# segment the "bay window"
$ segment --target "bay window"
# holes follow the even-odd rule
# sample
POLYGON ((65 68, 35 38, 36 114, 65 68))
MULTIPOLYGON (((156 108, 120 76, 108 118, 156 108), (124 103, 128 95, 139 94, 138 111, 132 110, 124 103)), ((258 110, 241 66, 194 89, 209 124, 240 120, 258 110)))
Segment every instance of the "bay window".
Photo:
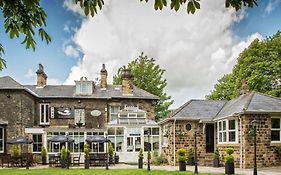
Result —
POLYGON ((218 143, 237 143, 238 141, 238 124, 237 120, 233 119, 228 119, 230 120, 224 120, 220 121, 217 123, 218 137, 218 143))
POLYGON ((281 118, 271 118, 271 141, 274 142, 280 142, 281 140, 281 118))

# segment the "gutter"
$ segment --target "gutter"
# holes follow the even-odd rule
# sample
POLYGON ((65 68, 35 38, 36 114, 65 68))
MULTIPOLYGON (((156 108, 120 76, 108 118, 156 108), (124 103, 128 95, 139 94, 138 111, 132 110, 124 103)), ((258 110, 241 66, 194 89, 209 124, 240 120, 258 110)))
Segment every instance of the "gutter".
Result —
POLYGON ((175 143, 175 139, 176 141, 175 137, 175 133, 176 129, 175 128, 176 118, 174 118, 174 137, 173 135, 174 141, 174 146, 173 144, 174 148, 174 166, 176 166, 176 151, 175 148, 176 150, 175 143))

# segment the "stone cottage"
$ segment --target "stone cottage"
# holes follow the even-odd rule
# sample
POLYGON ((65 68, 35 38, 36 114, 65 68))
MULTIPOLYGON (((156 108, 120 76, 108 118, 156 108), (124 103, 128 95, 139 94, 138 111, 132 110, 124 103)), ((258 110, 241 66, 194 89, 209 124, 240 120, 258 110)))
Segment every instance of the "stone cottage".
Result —
MULTIPOLYGON (((154 106, 159 98, 133 85, 133 76, 128 68, 124 70, 122 76, 122 85, 109 85, 107 82, 107 72, 104 64, 100 72, 101 76, 100 84, 83 77, 79 80, 75 81, 75 85, 47 85, 47 76, 42 65, 40 63, 37 72, 37 85, 22 85, 9 76, 0 77, 0 154, 2 154, 10 152, 10 146, 6 144, 7 140, 17 136, 25 136, 34 140, 33 144, 28 148, 35 154, 40 153, 42 146, 46 147, 48 154, 59 153, 63 144, 57 143, 48 143, 47 140, 56 135, 70 135, 75 141, 68 148, 74 155, 84 151, 85 140, 88 136, 95 135, 99 135, 108 136, 112 143, 114 150, 120 157, 121 162, 137 161, 138 150, 143 147, 146 152, 150 146, 152 150, 158 151, 161 147, 159 139, 159 126, 155 121, 154 106), (148 131, 151 131, 151 139, 148 139, 148 131)), ((105 144, 93 144, 91 145, 91 152, 105 152, 105 144)))
POLYGON ((256 92, 250 92, 246 90, 242 92, 239 97, 230 101, 216 100, 191 100, 186 103, 173 112, 170 116, 159 123, 162 129, 162 153, 172 165, 177 163, 177 158, 176 151, 180 148, 184 148, 188 151, 191 147, 194 151, 194 131, 197 131, 197 146, 198 160, 200 165, 212 165, 212 154, 217 147, 219 149, 221 162, 223 163, 223 156, 226 155, 225 148, 230 147, 234 147, 235 166, 242 168, 249 168, 253 167, 254 148, 253 136, 251 135, 252 121, 257 120, 257 163, 258 167, 275 166, 281 164, 281 158, 275 150, 276 146, 281 146, 281 99, 256 92))

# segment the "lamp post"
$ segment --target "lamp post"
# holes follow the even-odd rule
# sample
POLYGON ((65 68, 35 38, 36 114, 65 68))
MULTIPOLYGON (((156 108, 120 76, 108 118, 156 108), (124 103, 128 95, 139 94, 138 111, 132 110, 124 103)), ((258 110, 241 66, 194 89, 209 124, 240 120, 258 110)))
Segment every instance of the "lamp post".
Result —
POLYGON ((148 128, 148 140, 149 146, 148 150, 149 148, 148 153, 148 161, 147 170, 150 171, 150 162, 151 154, 150 156, 151 146, 150 138, 151 134, 151 128, 148 128))
POLYGON ((67 161, 66 159, 67 163, 67 169, 69 169, 69 156, 68 158, 69 154, 68 156, 69 144, 69 136, 68 138, 69 134, 70 133, 66 132, 66 141, 67 147, 66 152, 67 154, 66 155, 67 161))
POLYGON ((256 155, 256 128, 257 122, 258 121, 254 120, 250 123, 252 124, 252 128, 254 133, 254 164, 253 175, 257 175, 257 170, 256 155))
POLYGON ((106 145, 106 164, 105 162, 106 167, 105 167, 107 171, 109 168, 109 164, 108 166, 109 162, 108 164, 109 160, 108 149, 108 135, 106 132, 106 143, 105 141, 106 145))
POLYGON ((195 158, 194 163, 195 167, 194 172, 194 174, 198 174, 197 159, 197 140, 196 142, 197 132, 195 128, 194 135, 194 149, 195 151, 194 160, 195 158))
POLYGON ((26 139, 27 145, 26 143, 27 148, 27 152, 26 157, 27 155, 26 159, 27 163, 26 161, 26 169, 29 169, 29 161, 28 148, 28 141, 29 139, 27 135, 26 139))

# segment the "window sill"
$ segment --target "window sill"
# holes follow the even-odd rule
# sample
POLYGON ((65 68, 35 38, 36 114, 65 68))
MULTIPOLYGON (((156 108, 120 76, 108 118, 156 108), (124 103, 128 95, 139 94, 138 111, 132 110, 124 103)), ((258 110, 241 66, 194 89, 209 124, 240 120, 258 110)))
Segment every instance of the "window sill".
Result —
POLYGON ((49 126, 51 124, 49 123, 41 123, 38 125, 43 126, 49 126))
POLYGON ((225 142, 223 143, 219 143, 216 145, 221 146, 239 146, 239 143, 235 142, 225 142))
POLYGON ((169 146, 167 145, 162 145, 162 148, 167 148, 169 146))
POLYGON ((281 141, 274 141, 270 143, 270 146, 281 146, 281 141))

